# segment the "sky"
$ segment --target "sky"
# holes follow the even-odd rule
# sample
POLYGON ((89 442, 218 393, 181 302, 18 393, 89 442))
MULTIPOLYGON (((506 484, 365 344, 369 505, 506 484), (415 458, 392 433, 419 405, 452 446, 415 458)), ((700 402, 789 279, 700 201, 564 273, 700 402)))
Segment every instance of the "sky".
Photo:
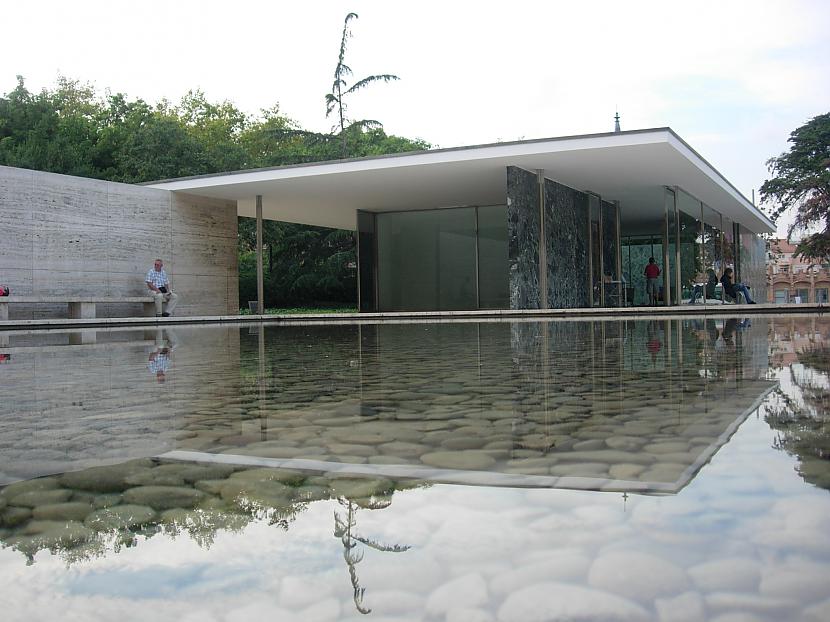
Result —
POLYGON ((18 73, 31 91, 53 87, 59 75, 154 103, 163 97, 176 101, 190 89, 201 88, 212 101, 229 100, 251 115, 278 104, 281 112, 310 130, 329 131, 335 121, 325 116, 324 95, 330 91, 345 14, 355 12, 346 60, 356 79, 379 73, 396 73, 401 81, 374 85, 351 98, 349 113, 353 119, 379 119, 389 133, 424 140, 439 148, 609 131, 618 109, 623 130, 670 126, 749 198, 769 176, 764 162, 788 149, 787 138, 794 129, 830 109, 830 6, 826 0, 696 0, 692 2, 579 0, 538 2, 349 0, 285 1, 98 0, 6 2, 0 13, 0 95, 14 89, 18 73))

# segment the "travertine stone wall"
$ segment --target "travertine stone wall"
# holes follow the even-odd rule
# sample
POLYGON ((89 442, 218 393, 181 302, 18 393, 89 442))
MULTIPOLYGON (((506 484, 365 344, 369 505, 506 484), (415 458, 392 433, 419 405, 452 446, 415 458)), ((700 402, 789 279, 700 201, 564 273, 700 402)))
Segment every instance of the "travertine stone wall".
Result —
MULTIPOLYGON (((8 285, 14 293, 24 295, 68 295, 134 296, 145 293, 144 276, 157 256, 162 258, 174 289, 181 296, 177 315, 198 315, 238 313, 237 216, 235 203, 194 197, 151 188, 0 166, 0 231, 3 237, 0 247, 0 284, 8 285)), ((11 305, 10 319, 65 317, 65 307, 11 305)), ((98 305, 99 317, 141 315, 141 305, 98 305)))

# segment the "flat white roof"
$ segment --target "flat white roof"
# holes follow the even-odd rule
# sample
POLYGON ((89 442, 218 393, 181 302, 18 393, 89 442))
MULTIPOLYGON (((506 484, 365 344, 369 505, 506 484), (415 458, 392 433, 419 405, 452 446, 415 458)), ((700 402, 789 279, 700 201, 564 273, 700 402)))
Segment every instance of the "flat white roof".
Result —
POLYGON ((670 128, 651 129, 511 142, 250 170, 152 182, 147 186, 200 196, 237 201, 239 215, 255 217, 255 196, 263 195, 263 216, 267 219, 355 230, 356 210, 399 211, 460 206, 505 204, 506 196, 506 166, 516 166, 532 171, 543 169, 546 177, 576 189, 597 193, 607 200, 619 200, 625 228, 660 220, 664 207, 664 186, 677 186, 757 234, 776 230, 768 218, 670 128))

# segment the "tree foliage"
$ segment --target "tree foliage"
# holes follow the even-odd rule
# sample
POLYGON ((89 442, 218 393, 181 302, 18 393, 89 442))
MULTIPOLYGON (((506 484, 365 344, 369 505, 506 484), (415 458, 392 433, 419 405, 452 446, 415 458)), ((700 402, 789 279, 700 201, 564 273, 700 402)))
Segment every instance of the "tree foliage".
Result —
POLYGON ((770 206, 770 216, 775 221, 787 210, 795 208, 795 219, 789 230, 789 236, 798 230, 808 233, 796 247, 795 254, 807 258, 830 259, 830 112, 816 117, 792 132, 788 141, 791 145, 789 151, 770 159, 767 163, 772 178, 765 181, 760 190, 762 202, 770 206))
POLYGON ((347 143, 356 130, 375 130, 383 128, 381 123, 375 120, 350 121, 346 115, 347 106, 344 98, 376 82, 388 82, 400 79, 395 74, 381 74, 371 75, 361 79, 350 86, 347 81, 352 74, 351 68, 345 64, 345 55, 348 39, 352 36, 349 27, 350 20, 359 18, 356 13, 350 12, 345 17, 338 57, 331 92, 325 96, 326 104, 326 117, 330 116, 333 112, 337 110, 339 134, 342 146, 342 157, 345 158, 349 156, 347 143))
POLYGON ((798 461, 796 469, 806 481, 826 489, 830 489, 830 474, 826 466, 830 456, 830 391, 827 387, 830 379, 830 349, 825 343, 819 343, 797 353, 800 366, 789 368, 789 382, 776 390, 776 398, 766 408, 766 421, 776 433, 775 446, 796 457, 798 461))
MULTIPOLYGON (((91 85, 61 77, 54 88, 32 93, 26 88, 24 79, 18 75, 16 88, 0 98, 0 165, 4 165, 130 183, 136 183, 217 172, 255 168, 418 150, 430 147, 426 142, 388 135, 379 127, 367 128, 354 123, 338 135, 309 132, 280 111, 278 104, 262 110, 259 115, 248 115, 228 101, 212 102, 201 90, 191 90, 176 104, 163 100, 154 104, 119 93, 99 95, 91 85), (347 152, 342 151, 342 138, 348 136, 347 152)), ((356 296, 354 235, 350 232, 295 224, 266 221, 264 225, 266 262, 266 305, 291 305, 326 302, 355 302, 356 296)), ((253 219, 240 218, 240 300, 243 305, 256 297, 255 264, 251 254, 255 244, 253 219)))

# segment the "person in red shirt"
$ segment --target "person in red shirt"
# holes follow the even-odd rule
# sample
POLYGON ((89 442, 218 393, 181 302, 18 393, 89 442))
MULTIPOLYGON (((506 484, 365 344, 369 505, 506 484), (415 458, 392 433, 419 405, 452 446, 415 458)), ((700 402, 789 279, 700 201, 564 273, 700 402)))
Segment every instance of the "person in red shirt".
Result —
POLYGON ((654 257, 650 257, 644 271, 644 274, 646 278, 646 291, 648 295, 650 305, 656 305, 658 297, 659 288, 658 279, 660 275, 660 269, 655 262, 654 257))

